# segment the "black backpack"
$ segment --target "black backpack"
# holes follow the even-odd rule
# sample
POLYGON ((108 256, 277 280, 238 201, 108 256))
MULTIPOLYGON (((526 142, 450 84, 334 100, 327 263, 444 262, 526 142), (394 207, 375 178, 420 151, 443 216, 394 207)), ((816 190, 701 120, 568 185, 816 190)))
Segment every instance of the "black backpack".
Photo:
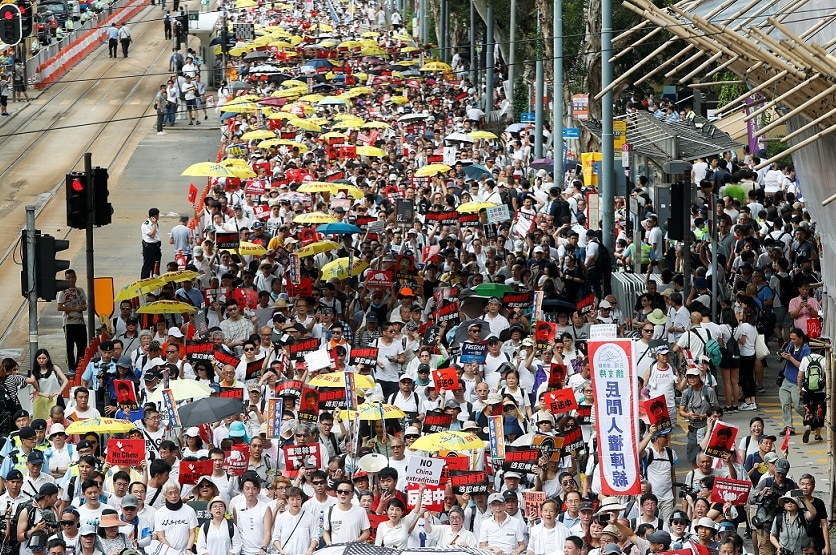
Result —
POLYGON ((793 283, 792 277, 788 275, 783 277, 779 275, 776 275, 779 281, 779 289, 777 293, 783 307, 788 308, 791 299, 798 296, 798 292, 793 283))
POLYGON ((602 242, 596 239, 595 241, 598 245, 598 253, 595 262, 595 268, 602 273, 612 271, 612 258, 609 250, 602 242))
MULTIPOLYGON (((233 523, 231 519, 227 519, 225 518, 228 528, 229 537, 231 540, 234 536, 234 527, 233 523)), ((208 533, 210 521, 206 520, 208 521, 204 522, 202 527, 204 534, 208 539, 208 533)))
POLYGON ((550 214, 553 218, 556 228, 563 220, 563 218, 571 218, 570 207, 569 203, 561 197, 559 197, 553 200, 550 210, 550 214))

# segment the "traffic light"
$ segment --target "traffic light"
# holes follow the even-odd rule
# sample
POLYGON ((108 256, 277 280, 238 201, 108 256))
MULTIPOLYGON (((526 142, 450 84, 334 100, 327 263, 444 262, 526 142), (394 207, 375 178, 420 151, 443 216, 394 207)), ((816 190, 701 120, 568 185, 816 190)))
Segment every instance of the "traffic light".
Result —
POLYGON ((32 34, 33 28, 33 8, 32 3, 27 0, 16 0, 15 4, 16 4, 20 11, 21 17, 21 28, 22 26, 21 37, 24 38, 28 37, 32 34))
POLYGON ((66 289, 70 286, 69 281, 62 279, 56 279, 56 273, 66 271, 70 266, 70 261, 56 259, 57 253, 68 249, 70 245, 69 241, 57 239, 49 235, 36 235, 36 288, 38 297, 46 301, 54 301, 59 291, 66 289))
POLYGON ((96 167, 93 171, 93 179, 94 187, 93 187, 95 211, 95 225, 98 227, 108 225, 112 222, 113 207, 108 201, 109 192, 108 189, 108 171, 106 168, 96 167))
POLYGON ((4 42, 8 46, 15 46, 23 39, 21 13, 19 7, 13 4, 3 4, 0 8, 0 41, 4 42))
MULTIPOLYGON (((28 297, 29 287, 29 281, 28 252, 29 250, 28 245, 27 230, 23 229, 21 232, 22 260, 21 281, 21 292, 24 297, 28 297)), ((37 270, 34 274, 37 275, 37 270)), ((37 266, 35 266, 36 270, 37 266)))
POLYGON ((87 177, 84 173, 71 173, 66 175, 66 197, 67 225, 76 229, 86 229, 88 224, 88 201, 90 192, 87 177))

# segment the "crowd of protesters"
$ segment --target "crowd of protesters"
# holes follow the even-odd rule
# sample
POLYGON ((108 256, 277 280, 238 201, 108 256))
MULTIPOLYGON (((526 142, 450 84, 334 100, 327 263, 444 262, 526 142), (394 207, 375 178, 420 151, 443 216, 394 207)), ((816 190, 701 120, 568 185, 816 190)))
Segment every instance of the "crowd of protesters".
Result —
MULTIPOLYGON (((122 301, 95 358, 85 367, 65 409, 57 394, 67 379, 44 351, 27 382, 8 358, 0 370, 6 391, 34 385, 39 395, 34 421, 23 409, 13 413, 15 430, 5 444, 0 512, 16 524, 10 540, 20 551, 111 555, 132 547, 151 555, 308 554, 325 545, 366 541, 387 547, 439 546, 480 547, 501 555, 645 554, 687 548, 696 554, 741 555, 748 535, 757 554, 829 555, 828 515, 810 474, 794 473, 778 438, 796 433, 794 410, 803 412, 803 441, 820 440, 824 421, 823 362, 808 346, 819 315, 818 246, 790 167, 754 172, 757 156, 729 154, 693 163, 693 181, 716 194, 716 230, 709 228, 711 195, 691 207, 692 251, 665 236, 642 176, 631 193, 643 201, 642 245, 633 245, 625 199, 617 199, 613 249, 590 220, 583 176, 561 167, 533 167, 531 127, 513 127, 488 136, 478 92, 443 69, 404 76, 390 70, 388 61, 351 54, 343 59, 342 75, 364 75, 366 88, 345 104, 298 106, 294 117, 277 119, 261 108, 222 118, 222 159, 240 159, 256 177, 212 177, 209 192, 169 235, 176 256, 161 269, 160 210, 152 207, 143 226, 143 274, 194 272, 143 296, 144 303, 170 299, 190 305, 192 314, 138 315, 131 300, 122 301), (594 324, 613 324, 619 337, 633 337, 638 392, 673 421, 641 424, 642 494, 621 499, 602 495, 587 339, 594 324), (411 447, 439 426, 487 444, 494 415, 504 416, 498 433, 508 445, 530 445, 581 431, 572 449, 551 449, 523 471, 504 465, 484 446, 457 453, 471 471, 485 472, 474 489, 409 487, 410 455, 426 456, 441 450, 411 447), (779 344, 783 430, 773 436, 756 414, 735 447, 710 457, 713 432, 725 411, 756 411, 770 340, 779 344), (241 413, 183 429, 176 427, 159 393, 181 379, 243 402, 241 413), (323 409, 313 379, 356 373, 358 403, 392 405, 406 417, 362 420, 359 426, 339 406, 323 409), (115 416, 135 424, 123 437, 145 441, 146 457, 137 465, 119 466, 106 461, 118 444, 95 433, 67 435, 68 425, 100 416, 115 416), (634 306, 621 306, 611 286, 613 272, 631 271, 638 256, 647 288, 634 306), (750 495, 720 503, 710 496, 719 477, 752 483, 750 495), (552 413, 544 401, 546 392, 569 389, 577 409, 552 413), (348 113, 364 120, 337 142, 321 138, 348 113), (211 461, 212 470, 194 480, 183 480, 182 462, 211 461), (690 257, 694 287, 684 291, 683 260, 690 257), (244 138, 258 130, 273 130, 280 142, 244 138), (716 279, 720 312, 711 315, 710 292, 716 279), (685 436, 687 447, 678 451, 669 444, 673 433, 685 436), (449 368, 456 377, 446 389, 437 370, 449 368), (382 148, 381 156, 356 155, 359 146, 382 148), (246 452, 245 468, 235 471, 233 452, 246 452), (376 454, 387 462, 372 472, 366 457, 376 454), (692 464, 687 476, 676 475, 680 456, 692 464), (299 119, 312 120, 322 133, 301 129, 299 119), (505 205, 508 214, 488 217, 484 210, 505 205), (484 202, 475 220, 464 207, 484 202), (288 447, 318 456, 290 458, 288 447), (546 499, 528 503, 529 492, 543 492, 546 499), (314 182, 322 188, 313 193, 298 190, 314 182), (327 352, 327 362, 303 354, 327 352), (708 272, 717 257, 717 276, 708 272)), ((300 5, 284 13, 265 8, 231 17, 309 35, 315 18, 300 5)), ((331 38, 349 41, 380 22, 378 6, 353 3, 331 38)), ((268 96, 287 87, 243 61, 236 73, 245 86, 227 94, 268 96)), ((373 39, 397 57, 412 44, 395 29, 373 39)), ((343 79, 328 94, 352 89, 343 79)))

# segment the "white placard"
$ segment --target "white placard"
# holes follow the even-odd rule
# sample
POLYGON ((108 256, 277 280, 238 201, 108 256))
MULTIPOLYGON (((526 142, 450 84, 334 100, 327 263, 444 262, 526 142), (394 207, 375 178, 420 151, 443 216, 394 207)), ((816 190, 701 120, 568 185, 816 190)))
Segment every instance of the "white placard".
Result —
POLYGON ((332 362, 327 350, 316 350, 304 354, 304 359, 309 370, 319 370, 332 367, 332 362))
POLYGON ((596 324, 591 326, 590 325, 589 335, 589 339, 593 340, 600 339, 613 339, 617 337, 617 332, 618 328, 616 324, 596 324))
POLYGON ((502 204, 494 207, 490 207, 486 209, 487 218, 489 223, 499 223, 510 220, 510 214, 508 206, 506 204, 502 204))
POLYGON ((457 160, 456 159, 457 148, 454 147, 447 146, 443 148, 443 163, 449 166, 454 166, 457 160))
POLYGON ((409 459, 406 472, 406 482, 430 485, 439 485, 443 469, 446 463, 445 459, 423 457, 412 455, 409 459))

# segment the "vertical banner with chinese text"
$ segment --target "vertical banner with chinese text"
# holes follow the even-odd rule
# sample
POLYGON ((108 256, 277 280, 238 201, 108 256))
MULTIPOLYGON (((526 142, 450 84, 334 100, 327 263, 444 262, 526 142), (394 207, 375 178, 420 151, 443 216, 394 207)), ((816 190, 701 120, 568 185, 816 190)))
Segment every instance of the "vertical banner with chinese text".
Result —
POLYGON ((603 495, 637 495, 641 493, 639 468, 638 447, 639 442, 638 431, 639 411, 636 375, 632 362, 632 345, 630 339, 610 339, 606 340, 589 341, 588 345, 591 374, 597 411, 596 430, 598 439, 599 469, 603 495))

